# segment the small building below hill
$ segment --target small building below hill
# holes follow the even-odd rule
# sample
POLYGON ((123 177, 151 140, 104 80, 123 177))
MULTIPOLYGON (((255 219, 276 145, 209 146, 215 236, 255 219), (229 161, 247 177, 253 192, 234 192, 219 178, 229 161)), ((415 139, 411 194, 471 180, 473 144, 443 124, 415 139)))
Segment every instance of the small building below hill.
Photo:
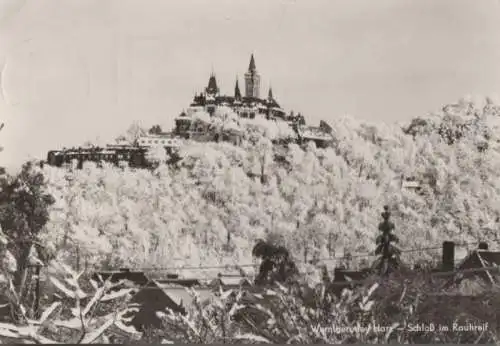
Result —
POLYGON ((322 121, 319 127, 301 125, 293 126, 298 136, 299 142, 301 144, 305 144, 308 142, 314 142, 317 148, 325 148, 330 146, 333 144, 334 138, 331 132, 331 128, 326 122, 322 121), (330 132, 327 131, 330 130, 330 132))
POLYGON ((345 288, 351 289, 362 286, 365 280, 369 277, 371 273, 371 269, 363 269, 359 271, 349 270, 341 268, 334 268, 334 276, 333 280, 331 284, 331 290, 335 295, 340 296, 345 288))
POLYGON ((194 296, 188 291, 194 289, 202 302, 213 296, 215 286, 205 285, 196 279, 187 279, 179 278, 178 275, 167 275, 167 279, 155 280, 149 279, 145 273, 141 271, 132 271, 128 269, 122 269, 118 271, 105 271, 92 274, 92 280, 99 282, 108 280, 114 284, 122 283, 124 284, 115 286, 112 291, 119 290, 125 288, 134 288, 134 293, 129 302, 129 307, 137 309, 132 318, 126 325, 134 327, 138 332, 142 332, 151 328, 161 328, 162 322, 158 316, 158 312, 165 312, 169 309, 176 313, 185 314, 190 307, 194 305, 194 296))
POLYGON ((139 137, 137 140, 137 145, 141 147, 151 147, 162 146, 166 148, 178 148, 183 144, 171 134, 152 135, 150 134, 148 135, 139 137))
POLYGON ((91 279, 97 282, 105 281, 109 280, 112 284, 116 284, 121 281, 125 281, 127 286, 141 287, 147 285, 150 280, 142 271, 132 271, 127 268, 123 268, 118 271, 101 271, 93 274, 91 279))
POLYGON ((458 273, 454 278, 454 283, 459 284, 464 281, 473 280, 477 281, 489 287, 500 285, 500 251, 491 251, 481 248, 474 251, 461 262, 456 270, 463 272, 458 273), (475 269, 481 269, 476 272, 475 269))
POLYGON ((455 243, 448 241, 443 243, 443 258, 441 272, 436 271, 435 275, 444 279, 443 288, 448 291, 457 291, 470 294, 478 294, 492 287, 500 286, 500 251, 489 251, 486 243, 480 243, 478 248, 472 251, 455 266, 455 243))
POLYGON ((152 328, 161 328, 162 322, 157 312, 165 312, 169 309, 176 313, 186 314, 188 308, 194 305, 194 297, 189 290, 194 289, 199 297, 201 302, 208 300, 213 296, 213 288, 208 286, 203 286, 196 280, 152 280, 135 294, 130 303, 134 306, 138 306, 139 310, 134 316, 130 323, 137 331, 143 331, 152 328))
POLYGON ((243 287, 248 287, 253 286, 252 280, 247 277, 240 275, 223 274, 219 274, 218 278, 211 281, 209 285, 213 287, 220 287, 224 289, 231 289, 243 287))

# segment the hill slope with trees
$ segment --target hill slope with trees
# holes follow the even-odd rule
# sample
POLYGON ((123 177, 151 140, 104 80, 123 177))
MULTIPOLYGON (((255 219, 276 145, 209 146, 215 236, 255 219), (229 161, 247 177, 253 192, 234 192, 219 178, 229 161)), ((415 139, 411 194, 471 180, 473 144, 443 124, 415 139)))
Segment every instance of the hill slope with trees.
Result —
MULTIPOLYGON (((56 200, 43 236, 53 251, 75 261, 76 251, 87 265, 132 266, 211 265, 218 264, 251 263, 251 249, 258 238, 277 237, 298 260, 329 257, 335 248, 342 247, 352 252, 374 252, 381 206, 389 204, 402 249, 436 246, 446 239, 462 242, 495 241, 500 218, 500 150, 498 144, 500 109, 488 99, 481 103, 461 100, 458 104, 445 107, 439 114, 413 120, 409 126, 366 124, 349 117, 338 118, 331 123, 336 142, 333 148, 317 149, 311 144, 304 148, 291 144, 286 149, 273 146, 265 131, 261 131, 257 140, 245 141, 238 147, 227 143, 204 143, 188 142, 183 151, 184 159, 172 166, 162 165, 153 172, 145 170, 125 170, 109 166, 99 169, 90 163, 81 170, 70 172, 50 167, 44 168, 50 191, 56 200), (401 183, 408 178, 417 180, 422 188, 419 192, 403 188, 401 183)), ((439 252, 420 253, 412 258, 430 259, 439 252)))

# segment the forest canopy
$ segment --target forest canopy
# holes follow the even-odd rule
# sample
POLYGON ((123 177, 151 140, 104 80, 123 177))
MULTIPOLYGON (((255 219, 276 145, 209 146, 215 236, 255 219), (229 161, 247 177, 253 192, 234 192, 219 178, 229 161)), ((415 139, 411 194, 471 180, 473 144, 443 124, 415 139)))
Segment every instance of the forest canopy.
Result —
MULTIPOLYGON (((161 165, 154 171, 125 169, 109 166, 98 168, 87 162, 83 169, 71 172, 51 167, 42 168, 55 202, 50 208, 50 218, 40 237, 50 250, 74 264, 78 252, 80 266, 139 266, 208 265, 252 263, 252 249, 257 239, 277 238, 298 261, 333 256, 334 249, 343 248, 353 253, 374 252, 382 205, 389 205, 400 249, 437 247, 446 239, 460 242, 497 241, 500 218, 500 151, 499 147, 500 107, 489 99, 472 101, 465 98, 430 115, 413 120, 406 125, 368 124, 347 116, 329 121, 335 141, 333 148, 319 149, 312 144, 302 147, 292 144, 285 148, 272 145, 270 136, 277 131, 259 131, 239 146, 226 143, 205 143, 187 142, 183 150, 184 158, 175 165, 161 165), (419 190, 404 187, 407 180, 418 182, 419 190)), ((401 255, 403 261, 429 260, 439 256, 441 249, 401 255)), ((143 132, 135 124, 129 138, 143 132)))

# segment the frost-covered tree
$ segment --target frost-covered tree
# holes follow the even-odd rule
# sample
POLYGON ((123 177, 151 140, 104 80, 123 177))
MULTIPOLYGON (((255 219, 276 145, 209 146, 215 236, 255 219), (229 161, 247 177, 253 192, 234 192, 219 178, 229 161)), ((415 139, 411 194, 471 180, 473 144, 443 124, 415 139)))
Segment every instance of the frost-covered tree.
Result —
MULTIPOLYGON (((56 205, 50 208, 51 217, 43 235, 44 244, 57 244, 68 261, 75 261, 79 243, 80 264, 117 266, 124 264, 138 266, 169 265, 217 265, 237 262, 250 264, 252 248, 257 239, 278 235, 284 246, 300 260, 329 257, 335 248, 342 247, 353 253, 375 251, 377 234, 371 228, 379 222, 379 205, 392 204, 391 221, 405 226, 398 230, 399 246, 404 249, 434 247, 444 238, 461 242, 496 239, 495 229, 500 228, 500 184, 497 178, 500 167, 500 151, 497 140, 499 118, 496 106, 490 103, 484 112, 482 105, 464 102, 448 109, 446 114, 465 119, 475 119, 474 127, 451 145, 438 134, 437 127, 444 121, 443 110, 430 117, 433 125, 425 131, 416 131, 414 135, 406 134, 399 125, 368 124, 351 117, 343 117, 331 121, 332 134, 336 140, 332 148, 300 147, 295 144, 275 146, 264 127, 252 126, 249 120, 239 119, 245 139, 240 146, 223 143, 186 141, 181 150, 181 160, 174 165, 161 167, 154 171, 126 170, 105 166, 102 170, 90 165, 78 172, 68 173, 53 167, 43 168, 49 182, 50 191, 57 199, 56 205), (478 140, 487 141, 488 149, 481 152, 476 150, 478 140), (421 187, 418 192, 407 185, 410 180, 421 187)), ((401 255, 405 263, 410 264, 417 259, 428 260, 439 255, 436 251, 424 251, 415 256, 401 255)), ((205 120, 216 122, 219 114, 205 120)))
POLYGON ((116 138, 115 142, 126 142, 130 144, 135 144, 139 137, 143 136, 147 134, 147 130, 142 127, 138 122, 135 122, 131 125, 130 125, 126 132, 122 135, 116 138))
POLYGON ((148 131, 148 133, 154 135, 158 135, 162 133, 163 132, 161 126, 159 125, 155 125, 151 127, 148 131))
POLYGON ((161 163, 165 163, 169 158, 169 156, 166 151, 166 150, 163 146, 159 145, 157 146, 152 146, 152 147, 148 149, 146 156, 147 161, 152 163, 155 165, 157 165, 161 163))
POLYGON ((375 252, 379 257, 374 264, 374 268, 378 270, 380 274, 384 276, 397 269, 400 265, 400 259, 399 257, 401 253, 399 249, 393 244, 398 242, 398 237, 393 232, 395 228, 394 223, 390 219, 390 212, 388 206, 384 206, 384 211, 382 214, 383 220, 379 225, 378 229, 382 234, 377 237, 376 242, 377 246, 375 252))
POLYGON ((257 258, 261 258, 262 261, 259 270, 259 272, 255 280, 255 285, 260 285, 278 283, 284 283, 293 279, 298 274, 298 270, 288 251, 285 247, 274 244, 271 242, 266 242, 260 239, 254 247, 252 251, 252 255, 257 258))
POLYGON ((0 227, 3 231, 4 238, 8 240, 7 249, 13 256, 17 264, 14 279, 14 284, 22 301, 26 294, 25 286, 27 282, 27 268, 34 251, 45 252, 39 240, 39 236, 49 219, 49 208, 55 201, 52 195, 47 193, 45 176, 30 162, 24 164, 20 172, 14 176, 4 176, 0 177, 0 227))

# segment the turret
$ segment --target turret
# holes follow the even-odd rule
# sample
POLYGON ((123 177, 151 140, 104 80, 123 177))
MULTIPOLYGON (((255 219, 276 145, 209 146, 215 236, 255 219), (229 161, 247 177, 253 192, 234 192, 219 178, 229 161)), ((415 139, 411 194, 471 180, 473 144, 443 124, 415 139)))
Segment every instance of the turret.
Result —
POLYGON ((268 100, 270 101, 274 99, 273 97, 272 88, 271 86, 269 89, 268 96, 268 100))
POLYGON ((219 91, 219 89, 218 89, 215 75, 212 73, 209 79, 208 85, 206 89, 205 90, 208 95, 217 95, 219 91))
POLYGON ((236 79, 235 90, 234 96, 235 100, 240 101, 241 99, 241 93, 239 88, 238 79, 236 79))

